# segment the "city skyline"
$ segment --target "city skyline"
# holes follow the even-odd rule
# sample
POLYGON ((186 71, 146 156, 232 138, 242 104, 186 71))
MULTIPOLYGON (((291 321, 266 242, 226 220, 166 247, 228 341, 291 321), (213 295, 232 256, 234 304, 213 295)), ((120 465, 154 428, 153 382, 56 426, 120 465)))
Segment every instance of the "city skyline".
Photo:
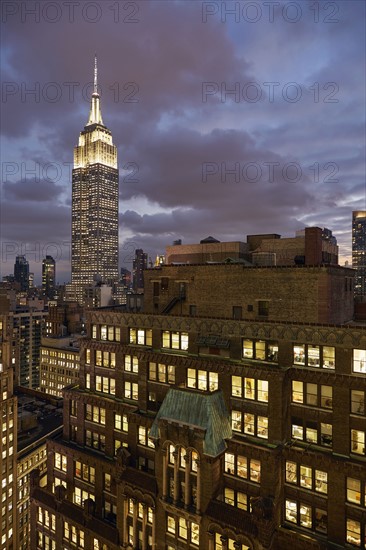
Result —
POLYGON ((3 93, 1 225, 2 263, 1 277, 12 272, 16 255, 25 254, 39 284, 42 260, 48 253, 56 259, 58 283, 70 281, 71 233, 71 185, 72 151, 82 123, 87 119, 92 88, 90 67, 95 51, 98 55, 104 122, 111 128, 119 156, 120 180, 120 264, 131 269, 135 249, 142 248, 153 258, 177 238, 191 244, 211 235, 220 240, 243 240, 246 234, 269 231, 289 235, 309 224, 331 228, 340 246, 340 262, 351 259, 352 210, 365 210, 363 81, 364 67, 364 4, 359 2, 277 2, 266 7, 258 2, 154 2, 82 2, 76 6, 41 9, 35 1, 34 13, 26 12, 24 3, 5 3, 2 14, 3 29, 2 68, 3 93))

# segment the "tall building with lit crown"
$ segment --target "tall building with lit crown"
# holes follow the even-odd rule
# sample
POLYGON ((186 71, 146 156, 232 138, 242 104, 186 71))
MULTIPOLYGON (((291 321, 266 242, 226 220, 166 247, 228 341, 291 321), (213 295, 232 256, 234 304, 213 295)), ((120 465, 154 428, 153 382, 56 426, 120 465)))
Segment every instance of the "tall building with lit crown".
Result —
POLYGON ((95 57, 94 85, 88 122, 79 136, 79 143, 74 149, 74 167, 72 173, 72 256, 71 260, 72 276, 72 291, 75 298, 81 303, 83 299, 83 288, 92 285, 96 276, 104 282, 109 283, 118 280, 118 211, 119 177, 117 165, 117 149, 113 143, 111 131, 103 124, 100 106, 100 97, 97 86, 97 60, 95 57))
POLYGON ((366 299, 366 211, 353 211, 352 216, 352 267, 356 269, 355 286, 355 297, 361 299, 366 299))

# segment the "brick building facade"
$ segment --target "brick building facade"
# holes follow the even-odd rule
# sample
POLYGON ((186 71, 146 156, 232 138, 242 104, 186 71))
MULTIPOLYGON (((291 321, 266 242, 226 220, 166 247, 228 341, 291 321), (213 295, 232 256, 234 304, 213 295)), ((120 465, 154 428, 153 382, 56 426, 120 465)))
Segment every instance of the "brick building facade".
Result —
POLYGON ((366 429, 365 406, 366 384, 366 328, 349 322, 353 271, 334 268, 280 270, 252 268, 238 272, 239 266, 169 266, 145 272, 145 313, 124 313, 115 309, 94 310, 88 314, 87 336, 81 340, 81 364, 79 384, 64 389, 64 430, 61 438, 48 442, 47 488, 39 488, 37 473, 32 478, 31 548, 114 550, 123 548, 165 550, 182 549, 235 550, 317 550, 366 547, 366 429), (306 289, 301 296, 306 314, 289 308, 291 292, 301 292, 301 279, 306 289), (271 304, 260 313, 246 307, 263 298, 271 304), (322 288, 327 288, 328 308, 321 307, 322 288), (283 308, 273 307, 283 286, 283 308))

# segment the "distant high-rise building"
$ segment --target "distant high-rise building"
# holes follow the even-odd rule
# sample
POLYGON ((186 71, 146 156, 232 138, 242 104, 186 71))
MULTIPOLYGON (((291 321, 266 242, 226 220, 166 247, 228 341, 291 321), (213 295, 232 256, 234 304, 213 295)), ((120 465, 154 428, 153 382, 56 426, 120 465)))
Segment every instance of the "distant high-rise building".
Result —
POLYGON ((42 338, 41 342, 40 359, 40 391, 50 395, 62 397, 62 389, 72 383, 77 383, 79 376, 79 344, 75 337, 66 336, 62 338, 42 338))
POLYGON ((356 270, 355 285, 354 292, 356 297, 362 300, 366 298, 366 211, 353 211, 352 216, 352 267, 356 270))
POLYGON ((34 272, 29 272, 28 281, 29 289, 34 289, 34 272))
POLYGON ((47 317, 47 312, 34 310, 27 308, 21 308, 9 314, 13 324, 13 332, 16 357, 15 366, 15 380, 18 385, 35 389, 39 388, 40 351, 43 328, 47 317))
POLYGON ((15 282, 19 283, 21 291, 27 291, 29 288, 29 264, 24 255, 16 256, 16 260, 14 266, 14 276, 15 282))
POLYGON ((49 299, 53 299, 55 294, 55 289, 56 267, 56 263, 53 257, 48 254, 44 260, 43 258, 42 265, 42 288, 43 292, 49 299))
POLYGON ((14 349, 12 345, 12 327, 8 317, 0 313, 0 398, 2 421, 2 435, 0 439, 0 462, 1 466, 0 473, 0 491, 2 506, 2 519, 0 527, 0 550, 10 550, 16 547, 15 543, 16 527, 16 484, 16 448, 17 426, 17 401, 13 394, 13 377, 14 349))
POLYGON ((127 268, 121 267, 120 272, 120 282, 128 289, 130 288, 131 284, 132 277, 131 270, 130 272, 127 268))
POLYGON ((135 253, 135 257, 133 261, 133 290, 136 292, 143 292, 144 286, 143 271, 147 269, 148 255, 141 249, 136 249, 135 253))
POLYGON ((71 260, 72 276, 72 282, 70 293, 81 303, 83 299, 83 288, 92 285, 96 275, 100 277, 103 282, 110 284, 118 279, 118 211, 119 189, 119 174, 117 164, 117 150, 113 143, 111 131, 103 124, 100 106, 100 97, 97 86, 97 62, 95 57, 94 84, 89 119, 79 137, 79 143, 74 149, 74 168, 72 172, 72 256, 71 260))

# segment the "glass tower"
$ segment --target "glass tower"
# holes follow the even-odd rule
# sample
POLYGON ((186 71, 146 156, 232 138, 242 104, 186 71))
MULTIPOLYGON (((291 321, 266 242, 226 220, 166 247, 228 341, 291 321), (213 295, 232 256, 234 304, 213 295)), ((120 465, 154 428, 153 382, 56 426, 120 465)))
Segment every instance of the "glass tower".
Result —
POLYGON ((21 291, 27 291, 29 288, 29 263, 26 259, 24 255, 16 256, 16 260, 14 266, 14 278, 17 283, 19 283, 21 291))
POLYGON ((56 274, 56 263, 53 257, 48 255, 42 260, 42 289, 44 293, 49 299, 53 299, 55 294, 56 274))
POLYGON ((362 299, 366 299, 366 211, 353 211, 352 222, 352 267, 356 269, 355 286, 355 297, 362 299))
POLYGON ((97 87, 97 61, 95 57, 94 85, 88 122, 80 134, 78 144, 74 149, 74 167, 72 173, 72 254, 71 263, 73 292, 78 301, 82 304, 84 288, 91 285, 96 280, 109 284, 118 279, 118 215, 119 175, 117 165, 117 149, 113 143, 111 131, 103 124, 100 106, 100 97, 97 87))

